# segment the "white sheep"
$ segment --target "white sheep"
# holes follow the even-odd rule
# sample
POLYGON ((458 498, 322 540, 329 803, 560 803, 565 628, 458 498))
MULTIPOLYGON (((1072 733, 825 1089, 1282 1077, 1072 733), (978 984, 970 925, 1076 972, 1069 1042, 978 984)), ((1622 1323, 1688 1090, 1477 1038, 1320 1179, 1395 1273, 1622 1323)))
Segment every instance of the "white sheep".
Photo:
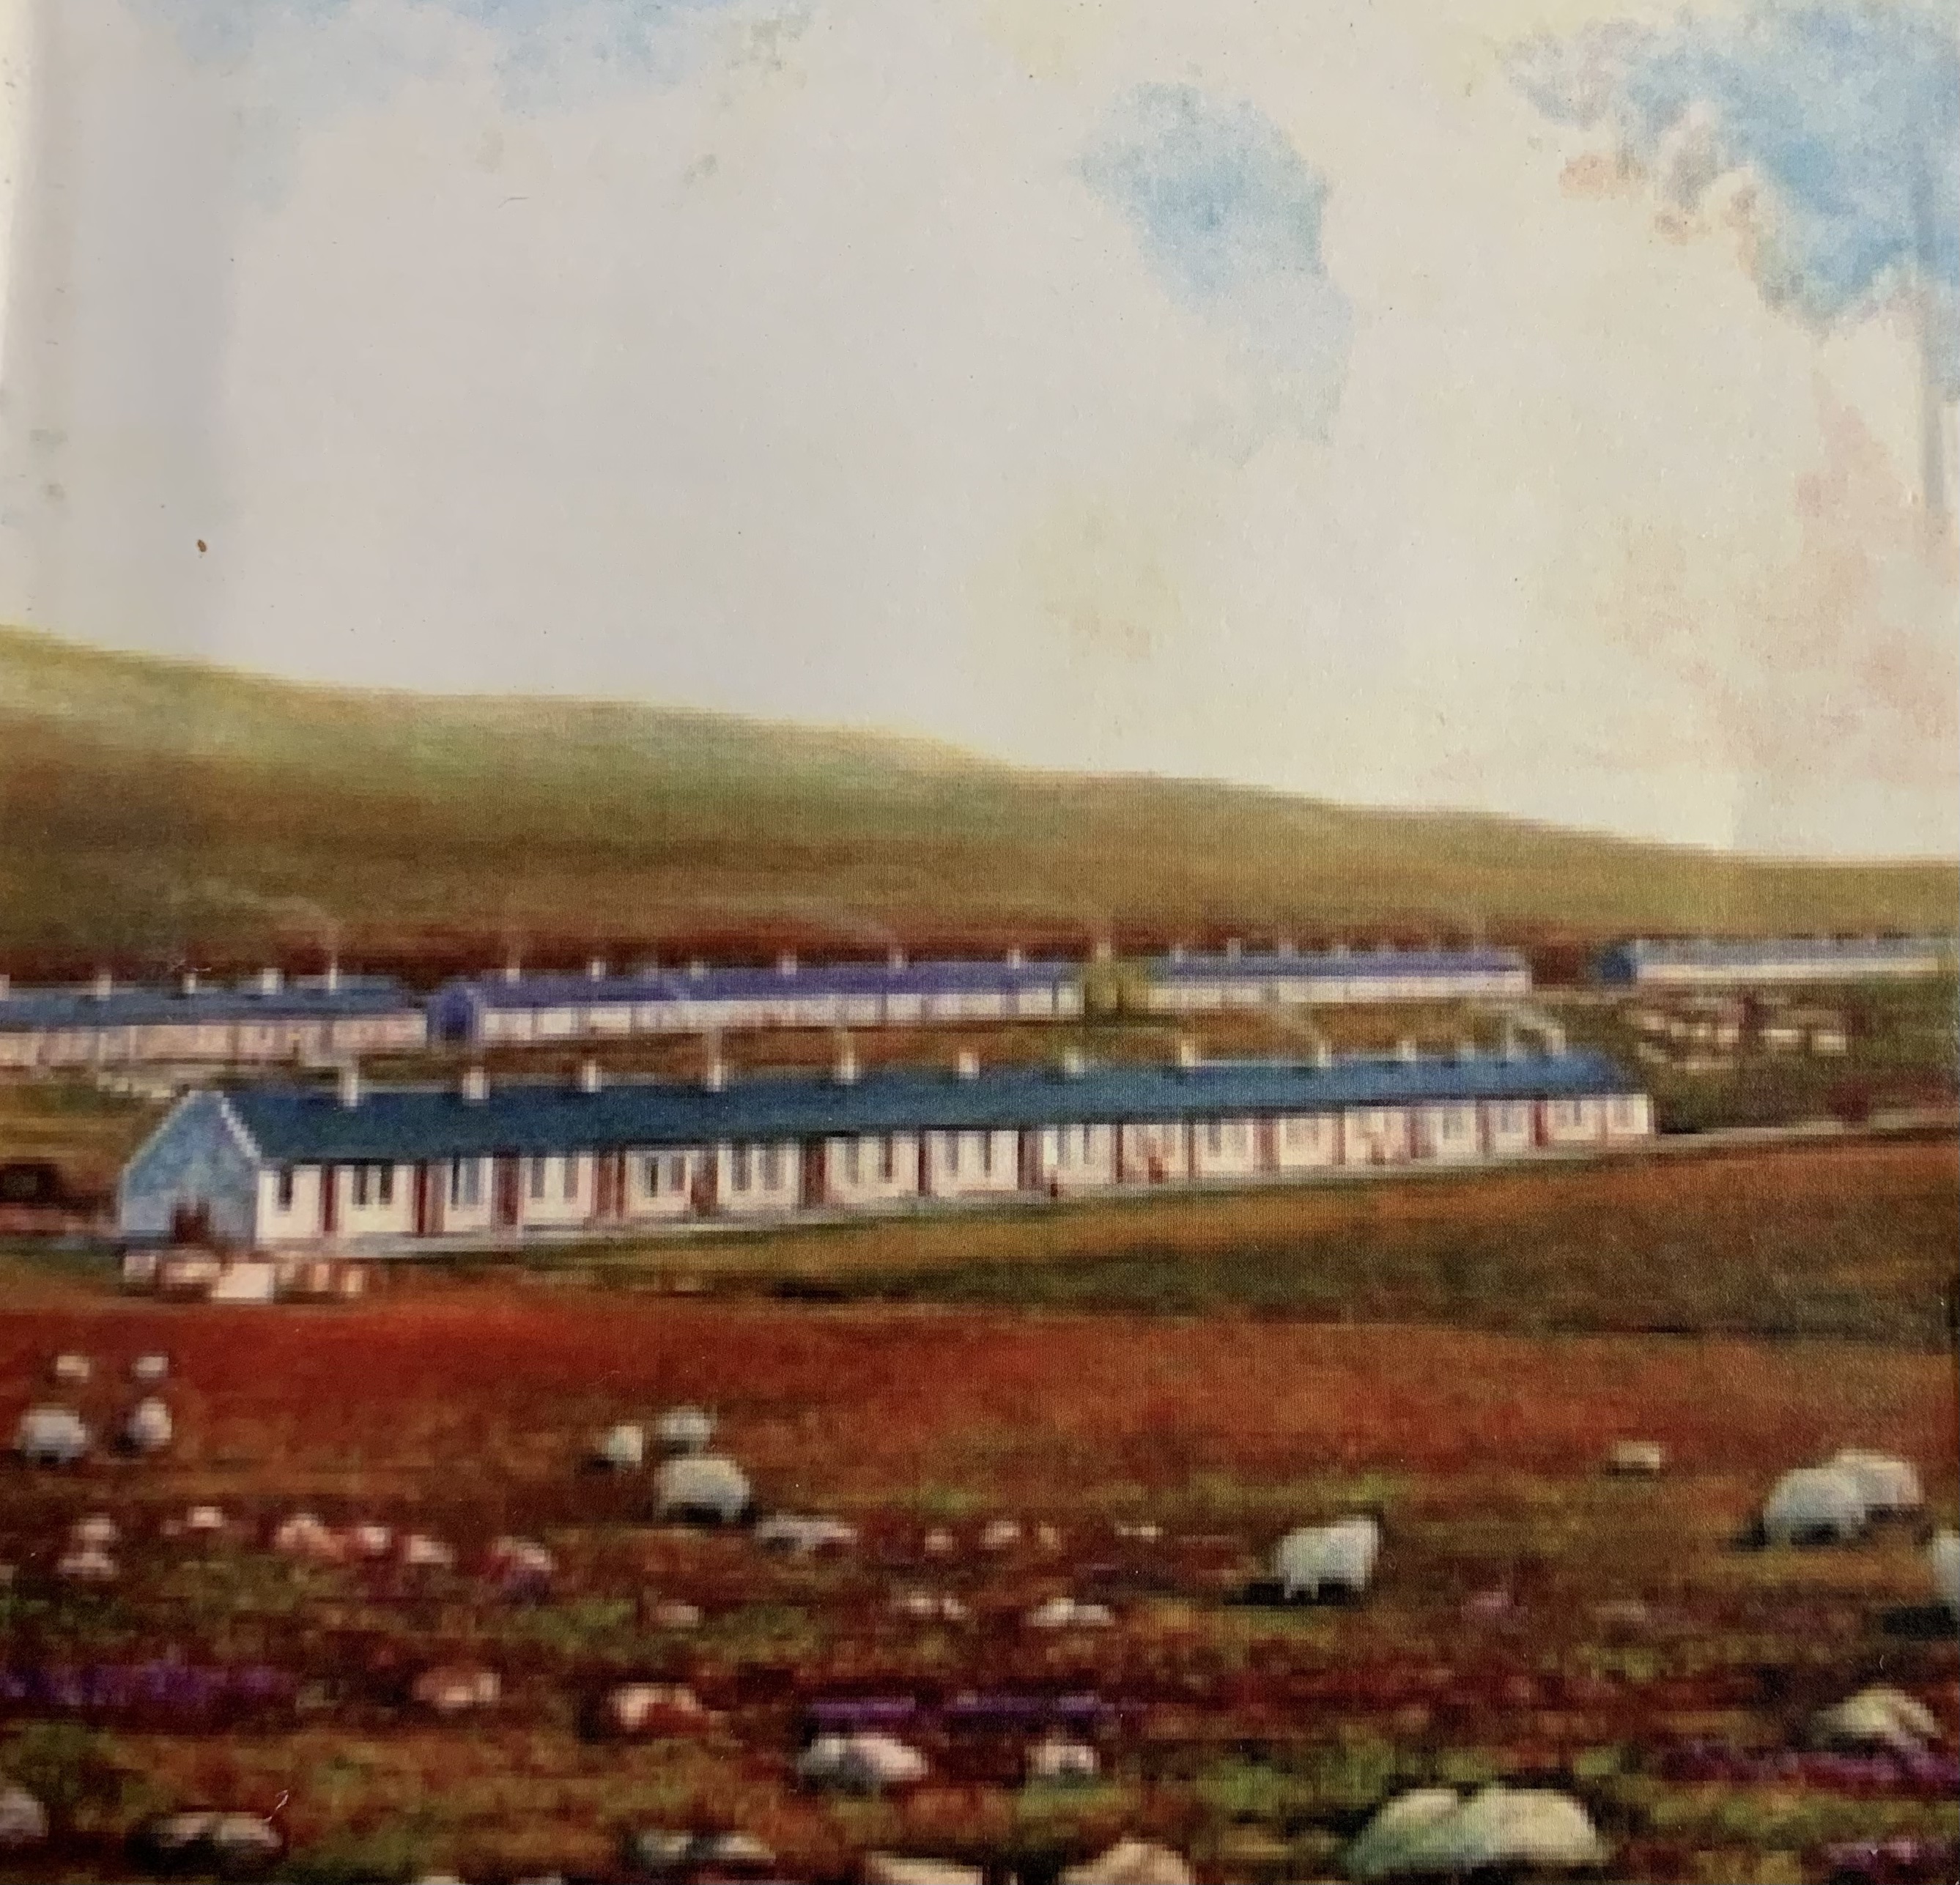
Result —
POLYGON ((1380 1527, 1373 1518, 1354 1516, 1328 1525, 1299 1528, 1282 1539, 1274 1553, 1274 1571, 1285 1597, 1290 1601, 1301 1597, 1317 1598, 1330 1588, 1357 1596, 1365 1591, 1373 1576, 1380 1546, 1380 1527))

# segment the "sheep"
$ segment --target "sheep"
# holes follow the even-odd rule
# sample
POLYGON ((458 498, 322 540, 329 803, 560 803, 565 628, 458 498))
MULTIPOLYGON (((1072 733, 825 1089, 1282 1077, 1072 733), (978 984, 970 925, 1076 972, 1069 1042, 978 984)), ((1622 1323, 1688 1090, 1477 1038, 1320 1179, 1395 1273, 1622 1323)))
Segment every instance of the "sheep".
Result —
POLYGON ((72 1523, 69 1535, 72 1542, 78 1546, 103 1549, 111 1548, 120 1541, 121 1531, 111 1515, 97 1512, 83 1515, 72 1523))
POLYGON ((1093 1782, 1100 1772, 1100 1759, 1096 1750, 1088 1744, 1053 1733, 1029 1748, 1026 1756, 1026 1774, 1030 1782, 1058 1785, 1093 1782))
POLYGON ((412 1699, 441 1716, 455 1715, 492 1705, 500 1698, 501 1682, 495 1671, 481 1665, 437 1666, 425 1670, 415 1678, 411 1690, 412 1699))
POLYGON ((346 1554, 345 1543, 315 1514, 303 1511, 290 1515, 278 1524, 271 1536, 271 1550, 280 1555, 320 1564, 338 1562, 346 1554))
POLYGON ((699 1607, 685 1601, 670 1598, 654 1600, 650 1605, 643 1606, 645 1623, 651 1627, 662 1630, 686 1631, 699 1628, 704 1618, 699 1607))
POLYGON ((399 1557, 401 1565, 408 1569, 447 1570, 454 1568, 457 1556, 453 1546, 440 1540, 422 1533, 402 1534, 399 1541, 399 1557))
POLYGON ((1939 1724, 1923 1705, 1895 1688, 1876 1685, 1860 1691, 1847 1700, 1818 1712, 1809 1725, 1812 1745, 1822 1749, 1857 1751, 1879 1749, 1905 1756, 1920 1753, 1939 1738, 1939 1724))
POLYGON ((1185 1859, 1171 1849, 1153 1842, 1125 1838, 1086 1863, 1063 1870, 1058 1885, 1194 1885, 1194 1874, 1185 1859))
POLYGON ((22 1416, 17 1429, 15 1448, 24 1463, 33 1465, 65 1467, 78 1462, 87 1455, 93 1442, 90 1431, 78 1414, 70 1409, 50 1405, 30 1407, 22 1416))
POLYGON ((1372 1517, 1350 1517, 1329 1525, 1300 1528, 1283 1539, 1274 1552, 1274 1570, 1284 1596, 1289 1601, 1303 1597, 1316 1599, 1330 1589, 1356 1597, 1364 1593, 1371 1579, 1379 1550, 1381 1527, 1372 1517))
POLYGON ((858 1793, 874 1793, 923 1780, 928 1769, 924 1756, 895 1737, 874 1731, 849 1734, 822 1734, 811 1742, 796 1763, 798 1777, 807 1784, 858 1793))
POLYGON ((113 1581, 119 1575, 119 1566, 107 1551, 97 1546, 83 1543, 71 1545, 57 1562, 56 1574, 64 1580, 87 1584, 105 1584, 113 1581))
POLYGON ((1626 1477, 1656 1477, 1663 1471, 1666 1462, 1665 1451, 1659 1443, 1649 1441, 1624 1440, 1615 1443, 1610 1451, 1608 1461, 1608 1471, 1626 1477))
POLYGON ((646 1434, 644 1427, 634 1422, 620 1422, 613 1426, 596 1442, 592 1457, 595 1464, 605 1470, 617 1472, 637 1471, 643 1466, 646 1455, 646 1434))
POLYGON ((173 1437, 173 1422, 167 1404, 159 1397, 149 1397, 137 1403, 127 1417, 123 1429, 123 1442, 127 1451, 138 1454, 152 1454, 169 1447, 173 1437))
POLYGON ((614 1688, 606 1695, 603 1712, 606 1725, 616 1733, 629 1736, 650 1734, 669 1734, 701 1726, 707 1719, 706 1712, 693 1690, 683 1685, 631 1682, 614 1688))
POLYGON ((164 1814, 144 1823, 132 1837, 136 1848, 149 1861, 175 1868, 192 1866, 228 1875, 271 1864, 284 1851, 285 1840, 271 1821, 251 1813, 194 1810, 164 1814))
POLYGON ((755 1543, 765 1549, 781 1550, 797 1556, 810 1556, 824 1550, 847 1549, 858 1543, 858 1529, 843 1521, 825 1517, 782 1514, 765 1519, 756 1527, 753 1535, 755 1543))
POLYGON ((1923 1505, 1923 1495, 1917 1471, 1909 1463, 1893 1457, 1856 1449, 1843 1449, 1828 1463, 1828 1469, 1847 1473, 1858 1486, 1869 1512, 1876 1516, 1917 1512, 1923 1505))
POLYGON ((1491 1785, 1465 1801, 1449 1788, 1422 1788, 1403 1794, 1382 1807, 1346 1851, 1343 1864, 1350 1878, 1364 1880, 1405 1874, 1455 1876, 1490 1868, 1586 1869, 1605 1864, 1608 1851, 1583 1808, 1567 1796, 1551 1791, 1491 1785))
POLYGON ((749 1480, 733 1461, 722 1456, 689 1453, 667 1460, 655 1477, 654 1516, 664 1521, 688 1521, 731 1524, 740 1521, 752 1508, 752 1498, 749 1480))
POLYGON ((716 1425, 714 1416, 703 1409, 689 1404, 670 1408, 659 1416, 655 1430, 658 1444, 663 1452, 679 1455, 705 1454, 712 1442, 716 1425))
POLYGON ((1022 1537, 1022 1529, 1019 1523, 1013 1519, 1003 1518, 991 1521, 983 1529, 979 1539, 980 1549, 990 1553, 1004 1550, 1019 1543, 1022 1537))
POLYGON ((983 1868, 963 1865, 948 1860, 912 1857, 873 1852, 865 1854, 862 1871, 863 1885, 985 1885, 985 1876, 983 1868))
POLYGON ((1773 1489, 1761 1514, 1761 1530, 1765 1543, 1847 1542, 1857 1538, 1867 1527, 1868 1509, 1860 1482, 1850 1473, 1835 1467, 1796 1468, 1783 1474, 1773 1489))
POLYGON ((170 1369, 170 1359, 164 1352, 152 1351, 139 1355, 132 1360, 129 1372, 132 1380, 138 1384, 151 1385, 160 1384, 168 1378, 170 1369))
POLYGON ((1075 1628, 1100 1628, 1110 1626, 1114 1620, 1109 1608, 1099 1603, 1082 1601, 1064 1594, 1048 1599, 1029 1613, 1025 1620, 1029 1628, 1049 1630, 1075 1628))
POLYGON ((1927 1548, 1927 1557, 1936 1591, 1949 1610, 1957 1620, 1960 1620, 1960 1532, 1946 1529, 1936 1534, 1927 1548))
POLYGON ((34 1795, 18 1785, 0 1782, 0 1852, 18 1852, 43 1843, 49 1835, 49 1817, 45 1807, 34 1795))
POLYGON ((357 1558, 377 1561, 388 1556, 394 1545, 394 1534, 391 1527, 372 1521, 358 1522, 345 1528, 342 1538, 348 1553, 357 1558))
POLYGON ((966 1604, 957 1596, 921 1591, 901 1592, 893 1598, 893 1607, 898 1613, 912 1620, 921 1622, 964 1622, 971 1615, 966 1604))
POLYGON ((72 1351, 60 1353, 53 1358, 50 1370, 51 1378, 56 1384, 66 1386, 85 1384, 91 1379, 94 1370, 91 1358, 84 1354, 72 1351))

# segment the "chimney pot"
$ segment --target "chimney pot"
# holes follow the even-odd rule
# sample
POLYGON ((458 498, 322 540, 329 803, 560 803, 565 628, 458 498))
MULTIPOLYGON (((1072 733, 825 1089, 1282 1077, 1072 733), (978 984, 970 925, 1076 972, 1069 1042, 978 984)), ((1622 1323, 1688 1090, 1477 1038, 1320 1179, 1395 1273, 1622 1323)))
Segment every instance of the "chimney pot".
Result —
POLYGON ((1061 1068, 1064 1077, 1072 1079, 1082 1078, 1086 1070, 1085 1058, 1080 1049, 1070 1048, 1064 1051, 1061 1057, 1061 1068))
POLYGON ((590 959, 587 965, 587 976, 593 982, 605 980, 608 972, 608 965, 604 958, 595 956, 590 959))
POLYGON ((834 1065, 833 1076, 837 1084, 845 1086, 855 1085, 861 1076, 861 1066, 852 1044, 847 1041, 841 1047, 834 1065))
POLYGON ((197 971, 191 970, 185 972, 181 977, 181 992, 186 997, 194 996, 199 992, 199 978, 197 971))
POLYGON ((777 965, 778 973, 785 977, 792 977, 797 974, 799 968, 798 957, 793 952, 786 952, 778 956, 777 965))
POLYGON ((894 947, 889 951, 887 959, 888 968, 894 971, 903 970, 907 965, 907 956, 905 949, 894 947))
POLYGON ((93 981, 92 991, 94 1000, 107 1000, 112 996, 114 988, 114 980, 110 971, 97 971, 93 981))
POLYGON ((956 1063, 957 1075, 960 1079, 968 1081, 977 1080, 979 1076, 980 1064, 978 1055, 969 1050, 959 1053, 956 1063))
POLYGON ((461 1097, 466 1102, 479 1104, 488 1100, 489 1090, 489 1082, 486 1069, 479 1064, 466 1068, 462 1076, 460 1089, 461 1097))
POLYGON ((337 993, 340 987, 341 978, 340 967, 337 957, 330 957, 326 965, 324 977, 326 991, 330 993, 337 993))
POLYGON ((1176 1061, 1179 1069, 1186 1071, 1195 1070, 1199 1064, 1199 1057, 1196 1044, 1188 1038, 1182 1038, 1176 1042, 1176 1061))
POLYGON ((358 1063, 348 1063, 340 1069, 338 1078, 338 1101, 342 1108, 350 1109, 358 1107, 362 1099, 363 1087, 361 1073, 358 1063))
POLYGON ((1005 958, 1007 967, 1017 969, 1025 966, 1026 957, 1024 951, 1019 946, 1009 948, 1005 958))
POLYGON ((709 1060, 704 1071, 702 1085, 707 1091, 718 1093, 725 1090, 727 1082, 727 1070, 725 1063, 718 1055, 709 1060))
POLYGON ((258 987, 260 993, 269 995, 278 993, 282 985, 282 975, 277 966, 268 965, 261 968, 258 977, 258 987))
POLYGON ((695 958, 689 961, 687 972, 690 978, 698 980, 705 977, 707 972, 707 965, 702 958, 695 958))
POLYGON ((580 1092, 588 1095, 599 1093, 603 1084, 602 1070, 597 1060, 587 1058, 581 1062, 578 1069, 578 1083, 580 1092))
POLYGON ((1398 1042, 1397 1058, 1404 1063, 1414 1063, 1419 1057, 1416 1044, 1412 1038, 1404 1038, 1398 1042))

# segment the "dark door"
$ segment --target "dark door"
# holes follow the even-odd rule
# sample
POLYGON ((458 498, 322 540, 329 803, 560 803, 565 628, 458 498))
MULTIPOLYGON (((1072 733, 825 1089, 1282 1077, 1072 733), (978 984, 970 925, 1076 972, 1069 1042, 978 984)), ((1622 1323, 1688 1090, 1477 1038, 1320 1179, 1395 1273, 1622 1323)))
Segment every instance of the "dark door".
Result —
POLYGON ((338 1229, 337 1167, 328 1164, 320 1169, 320 1209, 321 1230, 323 1236, 332 1238, 338 1229))
POLYGON ((210 1242, 210 1216, 208 1203, 199 1200, 177 1204, 172 1211, 170 1236, 173 1244, 203 1245, 210 1242))
POLYGON ((424 1236, 436 1235, 441 1229, 441 1187, 438 1180, 441 1168, 422 1162, 415 1167, 414 1226, 416 1235, 424 1236))
POLYGON ((520 1159, 509 1156, 500 1156, 495 1161, 495 1214, 496 1223, 502 1228, 515 1228, 520 1221, 520 1159))
POLYGON ((800 1150, 801 1176, 801 1205, 805 1209, 819 1209, 826 1201, 825 1144, 820 1139, 803 1141, 800 1150))

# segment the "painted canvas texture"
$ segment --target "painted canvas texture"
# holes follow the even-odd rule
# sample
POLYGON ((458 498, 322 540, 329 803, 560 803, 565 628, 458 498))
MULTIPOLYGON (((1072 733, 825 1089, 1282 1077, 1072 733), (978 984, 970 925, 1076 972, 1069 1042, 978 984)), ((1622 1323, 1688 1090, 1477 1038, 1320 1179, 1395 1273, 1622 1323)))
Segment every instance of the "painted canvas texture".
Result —
POLYGON ((800 1885, 1946 1884, 1960 1874, 1960 24, 1923 0, 0 0, 0 1880, 800 1885))

